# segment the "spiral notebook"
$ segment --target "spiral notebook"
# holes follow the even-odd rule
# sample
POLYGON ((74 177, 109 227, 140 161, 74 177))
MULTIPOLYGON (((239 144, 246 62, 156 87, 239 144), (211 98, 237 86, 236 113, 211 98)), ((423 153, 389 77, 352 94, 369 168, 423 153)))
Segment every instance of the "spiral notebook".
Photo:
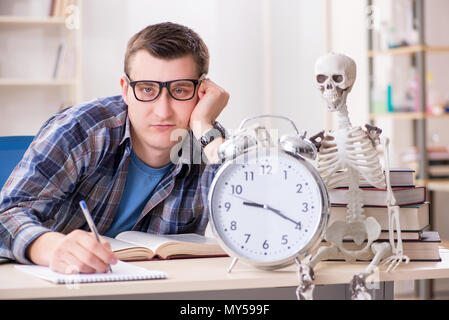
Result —
POLYGON ((109 282, 116 281, 148 280, 153 279, 163 279, 167 277, 166 273, 158 270, 150 270, 120 261, 118 261, 116 265, 111 265, 112 273, 75 274, 64 274, 53 271, 47 267, 35 265, 15 265, 16 268, 22 271, 35 276, 58 284, 77 283, 109 282))

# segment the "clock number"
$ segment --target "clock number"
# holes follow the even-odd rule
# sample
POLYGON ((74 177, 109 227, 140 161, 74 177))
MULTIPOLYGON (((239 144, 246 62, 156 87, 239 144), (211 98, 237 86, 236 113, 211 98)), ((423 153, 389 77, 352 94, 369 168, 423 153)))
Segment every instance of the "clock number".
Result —
POLYGON ((262 246, 264 250, 265 249, 268 249, 269 248, 269 244, 268 244, 267 240, 265 240, 262 246))
POLYGON ((301 222, 298 222, 295 227, 295 229, 300 230, 301 230, 302 226, 301 227, 301 222))
POLYGON ((237 225, 236 221, 232 221, 231 220, 230 229, 234 231, 235 230, 237 229, 237 225))
POLYGON ((282 240, 281 244, 285 245, 286 243, 287 245, 288 241, 287 236, 289 235, 284 235, 282 236, 282 240))
POLYGON ((245 243, 248 243, 249 237, 250 239, 251 234, 245 234, 243 235, 247 237, 245 241, 245 243))
POLYGON ((298 188, 296 192, 297 193, 302 193, 302 186, 303 188, 302 184, 297 184, 296 187, 298 188))
POLYGON ((284 174, 284 180, 287 180, 287 170, 283 170, 284 174))
POLYGON ((268 175, 271 174, 272 168, 272 166, 270 165, 261 165, 262 171, 262 175, 266 175, 264 174, 268 175))
POLYGON ((232 190, 232 194, 241 194, 242 192, 242 186, 240 185, 231 185, 232 190))
POLYGON ((226 210, 227 213, 229 211, 231 207, 231 203, 230 202, 226 202, 224 206, 225 206, 226 210))
POLYGON ((252 171, 246 171, 244 172, 245 176, 245 180, 247 181, 251 180, 249 181, 254 181, 254 172, 252 171))
POLYGON ((302 203, 303 207, 302 212, 308 212, 308 203, 304 202, 302 203))

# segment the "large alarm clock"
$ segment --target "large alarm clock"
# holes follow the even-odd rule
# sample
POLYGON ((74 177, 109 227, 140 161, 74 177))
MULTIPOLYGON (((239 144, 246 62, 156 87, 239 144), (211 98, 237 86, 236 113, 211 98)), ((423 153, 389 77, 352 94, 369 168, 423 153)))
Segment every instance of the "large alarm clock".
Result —
POLYGON ((261 269, 275 269, 284 267, 293 263, 300 257, 304 257, 317 247, 321 241, 327 224, 330 209, 328 193, 321 176, 308 159, 313 159, 316 155, 316 148, 304 135, 300 135, 293 122, 285 117, 269 115, 260 115, 243 121, 236 133, 222 144, 219 150, 219 156, 225 160, 213 179, 208 195, 209 215, 212 230, 222 248, 234 259, 229 271, 238 259, 261 269), (266 128, 259 125, 244 128, 245 122, 264 117, 272 117, 284 119, 290 122, 296 131, 295 134, 285 136, 274 142, 266 128))

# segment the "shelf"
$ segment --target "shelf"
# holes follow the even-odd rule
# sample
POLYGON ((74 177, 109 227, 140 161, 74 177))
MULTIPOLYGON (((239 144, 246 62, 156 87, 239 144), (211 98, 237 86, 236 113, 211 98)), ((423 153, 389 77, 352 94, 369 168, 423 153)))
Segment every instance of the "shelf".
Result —
POLYGON ((69 86, 77 84, 76 80, 72 79, 34 79, 12 78, 0 78, 0 86, 69 86))
POLYGON ((390 49, 384 50, 372 50, 368 51, 368 56, 371 57, 382 55, 395 55, 408 54, 420 52, 449 52, 449 46, 429 46, 415 45, 413 46, 409 46, 390 49))
POLYGON ((389 113, 371 113, 369 116, 369 120, 373 120, 381 118, 390 119, 404 119, 415 120, 419 119, 440 118, 449 118, 449 113, 437 114, 429 114, 418 112, 393 112, 389 113))
POLYGON ((429 118, 449 118, 449 113, 444 113, 440 114, 428 114, 424 117, 429 118))
POLYGON ((19 16, 1 16, 0 14, 0 24, 4 24, 27 25, 62 25, 65 23, 65 19, 62 17, 41 17, 19 16))
POLYGON ((26 0, 21 2, 19 6, 8 5, 0 14, 0 33, 5 40, 12 40, 9 50, 0 49, 0 53, 5 63, 8 63, 8 70, 0 74, 0 95, 4 101, 5 111, 0 123, 0 127, 4 135, 14 135, 33 134, 37 133, 42 122, 49 118, 63 106, 72 106, 82 102, 82 20, 82 0, 58 0, 58 6, 51 8, 50 3, 55 1, 44 1, 26 0), (12 112, 23 108, 25 100, 33 101, 33 112, 12 112), (45 64, 41 67, 34 65, 27 68, 23 66, 22 58, 34 61, 38 64, 45 64), (57 62, 58 49, 62 45, 68 55, 62 55, 57 62), (59 73, 53 75, 56 63, 59 73), (14 45, 17 41, 27 45, 14 45), (54 14, 50 14, 50 9, 54 9, 54 14), (70 15, 70 21, 66 20, 70 15))
POLYGON ((449 46, 441 46, 437 47, 427 46, 425 49, 426 52, 449 52, 449 46))
POLYGON ((424 119, 426 116, 426 114, 419 112, 392 112, 390 113, 371 113, 369 116, 370 120, 374 120, 379 118, 396 119, 424 119))

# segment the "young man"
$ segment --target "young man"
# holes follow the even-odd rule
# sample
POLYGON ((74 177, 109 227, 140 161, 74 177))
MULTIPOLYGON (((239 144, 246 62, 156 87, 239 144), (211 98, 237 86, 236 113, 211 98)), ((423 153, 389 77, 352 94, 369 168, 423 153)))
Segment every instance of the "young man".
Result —
POLYGON ((0 255, 24 263, 33 263, 50 267, 56 271, 66 273, 75 270, 85 273, 106 271, 108 265, 118 262, 105 239, 99 244, 91 233, 79 206, 80 200, 85 200, 100 234, 113 237, 121 231, 132 230, 155 233, 179 233, 192 232, 203 233, 207 224, 206 199, 209 186, 217 166, 217 149, 223 140, 223 130, 215 120, 228 102, 229 94, 210 80, 203 78, 208 71, 209 57, 207 47, 195 32, 183 26, 171 23, 163 23, 149 26, 136 34, 129 41, 125 56, 125 74, 120 80, 122 95, 99 99, 63 110, 48 120, 40 130, 18 166, 11 175, 1 192, 0 205, 0 255), (193 161, 194 150, 202 151, 209 161, 193 161))

